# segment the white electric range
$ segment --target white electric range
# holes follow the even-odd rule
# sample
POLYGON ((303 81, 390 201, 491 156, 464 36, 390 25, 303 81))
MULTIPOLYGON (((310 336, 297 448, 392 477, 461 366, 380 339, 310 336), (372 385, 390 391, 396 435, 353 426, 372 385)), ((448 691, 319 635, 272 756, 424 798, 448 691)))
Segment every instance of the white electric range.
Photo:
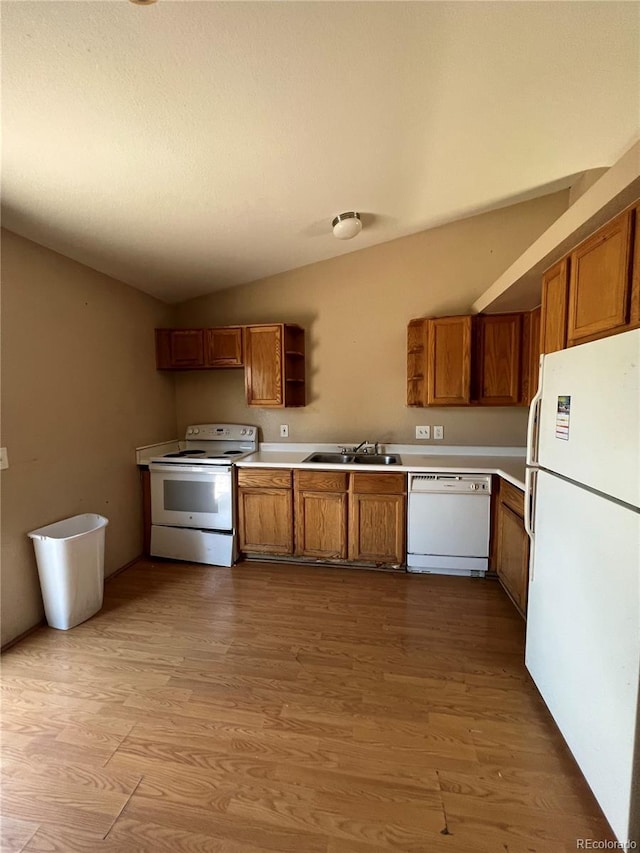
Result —
POLYGON ((152 458, 149 464, 151 484, 151 555, 213 565, 232 566, 237 558, 237 541, 233 463, 255 452, 258 446, 258 428, 252 425, 224 424, 203 424, 189 426, 186 431, 184 446, 178 451, 152 458))

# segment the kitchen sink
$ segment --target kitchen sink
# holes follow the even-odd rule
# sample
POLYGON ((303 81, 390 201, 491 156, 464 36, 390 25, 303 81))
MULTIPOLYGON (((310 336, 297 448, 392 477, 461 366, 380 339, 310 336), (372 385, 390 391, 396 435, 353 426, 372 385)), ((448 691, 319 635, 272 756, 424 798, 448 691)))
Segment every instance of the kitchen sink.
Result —
POLYGON ((317 452, 310 455, 302 461, 306 463, 337 464, 389 465, 401 463, 400 457, 396 454, 353 454, 327 453, 317 452))
POLYGON ((348 464, 353 463, 355 458, 353 454, 327 453, 318 452, 312 454, 302 461, 306 463, 343 464, 348 464))
POLYGON ((383 465, 400 464, 401 462, 400 457, 395 454, 373 454, 369 455, 355 455, 354 462, 358 464, 373 465, 383 465))

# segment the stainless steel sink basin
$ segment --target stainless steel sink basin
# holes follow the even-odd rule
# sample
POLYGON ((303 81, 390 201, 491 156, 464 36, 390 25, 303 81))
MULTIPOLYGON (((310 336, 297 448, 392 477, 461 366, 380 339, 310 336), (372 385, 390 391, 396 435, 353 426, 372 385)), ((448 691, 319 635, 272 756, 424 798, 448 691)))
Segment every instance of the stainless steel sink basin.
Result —
POLYGON ((302 461, 306 463, 335 464, 352 464, 375 465, 383 465, 400 464, 401 461, 399 456, 395 454, 352 454, 326 453, 318 452, 313 453, 302 461))
POLYGON ((400 457, 395 454, 372 454, 370 455, 356 455, 354 461, 356 464, 373 465, 383 465, 400 464, 400 457))
POLYGON ((348 464, 353 462, 355 458, 353 454, 327 453, 318 452, 312 454, 303 460, 302 462, 332 464, 348 464))

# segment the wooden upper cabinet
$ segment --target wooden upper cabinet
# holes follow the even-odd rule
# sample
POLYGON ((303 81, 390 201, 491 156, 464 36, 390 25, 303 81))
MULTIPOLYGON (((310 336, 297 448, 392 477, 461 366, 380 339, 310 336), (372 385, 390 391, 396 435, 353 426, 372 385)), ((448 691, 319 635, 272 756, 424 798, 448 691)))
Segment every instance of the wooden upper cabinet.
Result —
POLYGON ((200 368, 204 366, 204 329, 156 329, 156 364, 159 369, 187 369, 200 368))
POLYGON ((471 316, 462 315, 429 319, 427 335, 427 397, 426 401, 428 405, 465 405, 469 403, 471 391, 471 336, 472 320, 471 316))
POLYGON ((244 332, 245 387, 248 406, 270 407, 305 406, 305 355, 304 330, 298 326, 279 324, 246 326, 244 332))
POLYGON ((570 254, 570 274, 567 342, 569 346, 608 335, 616 330, 620 330, 629 323, 630 311, 630 256, 632 211, 628 210, 605 226, 570 254))
POLYGON ((479 315, 475 318, 477 333, 477 400, 481 405, 517 405, 520 401, 520 389, 521 381, 520 368, 522 317, 521 313, 492 315, 479 315))
POLYGON ((243 367, 242 326, 205 329, 205 351, 206 367, 243 367))
POLYGON ((633 250, 631 300, 630 309, 630 325, 635 328, 640 325, 640 204, 634 208, 635 229, 634 227, 633 250))
POLYGON ((538 388, 539 374, 539 363, 541 351, 541 306, 528 312, 523 315, 522 336, 521 391, 521 401, 525 406, 530 404, 538 388))
POLYGON ((242 327, 221 327, 202 329, 156 329, 156 365, 158 369, 194 369, 242 366, 242 327))
POLYGON ((566 348, 568 302, 569 292, 569 260, 565 258, 545 272, 542 281, 542 294, 540 344, 542 353, 550 353, 566 348))
POLYGON ((427 361, 427 327, 429 321, 425 318, 411 320, 408 325, 407 338, 407 403, 408 407, 417 406, 425 407, 427 399, 426 365, 427 361))

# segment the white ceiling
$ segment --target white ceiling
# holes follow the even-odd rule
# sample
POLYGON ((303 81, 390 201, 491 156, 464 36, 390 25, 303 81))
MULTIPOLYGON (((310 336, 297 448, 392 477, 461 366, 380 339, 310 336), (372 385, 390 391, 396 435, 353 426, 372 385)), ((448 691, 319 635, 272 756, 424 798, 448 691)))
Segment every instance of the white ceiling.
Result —
POLYGON ((143 7, 126 2, 3 0, 3 223, 7 228, 168 301, 178 301, 385 241, 566 184, 569 175, 614 162, 640 133, 639 3, 628 2, 169 2, 143 7), (353 209, 363 212, 362 234, 348 243, 334 240, 329 224, 334 214, 353 209))

